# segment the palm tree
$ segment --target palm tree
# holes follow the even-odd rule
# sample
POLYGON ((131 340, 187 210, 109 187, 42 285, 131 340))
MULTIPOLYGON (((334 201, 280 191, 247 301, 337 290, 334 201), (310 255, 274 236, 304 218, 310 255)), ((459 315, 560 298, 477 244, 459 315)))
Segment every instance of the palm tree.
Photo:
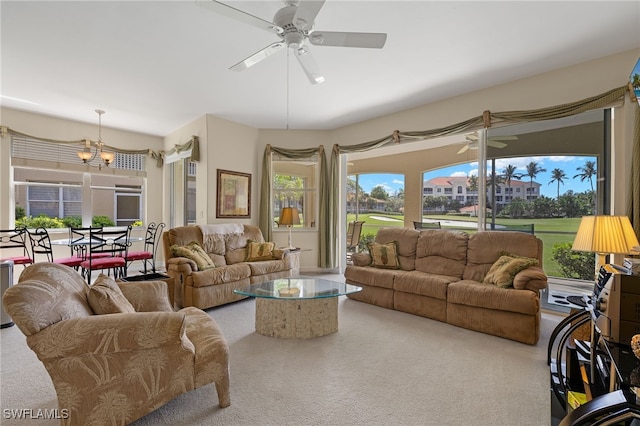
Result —
POLYGON ((511 196, 511 201, 513 198, 511 188, 511 180, 514 179, 519 180, 522 178, 522 174, 517 174, 516 171, 517 170, 516 166, 510 165, 508 165, 504 168, 503 172, 503 176, 508 188, 508 195, 511 196))
POLYGON ((539 173, 546 172, 546 169, 538 166, 538 162, 532 161, 526 167, 526 175, 530 177, 530 194, 532 197, 533 193, 533 180, 539 173))
POLYGON ((581 171, 581 173, 574 175, 573 178, 580 177, 581 183, 586 179, 588 179, 590 183, 591 191, 594 192, 593 183, 593 176, 596 176, 596 165, 594 161, 586 161, 584 166, 575 168, 576 170, 581 171))
POLYGON ((551 172, 552 178, 549 183, 550 184, 554 182, 557 182, 557 198, 559 201, 559 192, 560 184, 564 184, 564 180, 566 177, 566 175, 564 171, 558 168, 556 168, 551 172))

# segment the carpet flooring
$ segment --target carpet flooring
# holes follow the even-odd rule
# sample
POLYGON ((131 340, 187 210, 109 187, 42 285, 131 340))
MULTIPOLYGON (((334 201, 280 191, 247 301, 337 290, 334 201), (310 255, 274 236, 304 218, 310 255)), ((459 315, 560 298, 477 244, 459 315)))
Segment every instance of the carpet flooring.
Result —
MULTIPOLYGON (((231 406, 221 410, 212 384, 180 396, 134 423, 138 426, 147 425, 507 425, 546 426, 550 423, 549 373, 546 363, 546 347, 549 335, 561 317, 543 312, 541 340, 533 346, 467 330, 429 319, 365 304, 342 297, 339 301, 339 332, 318 338, 303 340, 287 340, 265 337, 254 332, 255 300, 249 299, 206 311, 221 325, 230 346, 231 406)), ((6 418, 5 409, 41 409, 57 407, 55 392, 45 369, 28 347, 21 332, 14 326, 0 331, 0 404, 3 411, 2 425, 25 425, 34 423, 6 418)), ((57 425, 58 420, 37 420, 37 425, 57 425)))

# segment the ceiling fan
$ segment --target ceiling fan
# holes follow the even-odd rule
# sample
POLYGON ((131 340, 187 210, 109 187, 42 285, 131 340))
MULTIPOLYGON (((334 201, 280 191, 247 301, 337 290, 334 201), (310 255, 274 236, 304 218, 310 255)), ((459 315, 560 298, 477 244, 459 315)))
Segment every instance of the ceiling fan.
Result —
MULTIPOLYGON (((487 145, 496 148, 503 148, 508 145, 503 141, 509 141, 518 140, 518 136, 496 136, 494 137, 490 137, 487 142, 487 145)), ((476 132, 466 135, 466 143, 456 154, 461 154, 465 152, 470 149, 478 149, 478 136, 477 132, 476 132)))
POLYGON ((315 19, 326 0, 284 0, 286 6, 277 11, 272 22, 267 21, 230 6, 218 1, 213 0, 204 2, 198 4, 220 14, 252 26, 265 30, 278 36, 280 40, 271 44, 231 67, 230 70, 241 71, 247 69, 274 54, 287 47, 291 48, 309 80, 313 84, 319 84, 325 80, 319 71, 317 64, 310 52, 308 44, 319 46, 354 47, 363 48, 382 48, 386 41, 387 33, 379 33, 313 31, 315 19))

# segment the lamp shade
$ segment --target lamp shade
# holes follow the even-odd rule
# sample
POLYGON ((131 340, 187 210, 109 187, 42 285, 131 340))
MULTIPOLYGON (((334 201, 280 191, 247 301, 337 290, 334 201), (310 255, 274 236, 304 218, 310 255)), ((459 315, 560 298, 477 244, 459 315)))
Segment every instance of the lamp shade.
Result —
POLYGON ((632 226, 628 217, 624 216, 618 216, 601 215, 597 216, 583 216, 571 250, 580 251, 592 252, 600 254, 628 254, 632 252, 632 247, 637 246, 639 243, 632 226))
POLYGON ((300 224, 299 215, 297 208, 287 207, 282 208, 279 220, 279 225, 284 225, 288 226, 300 224))

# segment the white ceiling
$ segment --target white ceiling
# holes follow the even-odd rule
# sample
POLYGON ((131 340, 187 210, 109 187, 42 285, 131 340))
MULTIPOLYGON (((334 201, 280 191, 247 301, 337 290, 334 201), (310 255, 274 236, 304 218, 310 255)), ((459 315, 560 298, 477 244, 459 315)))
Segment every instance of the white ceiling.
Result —
MULTIPOLYGON (((287 54, 284 50, 242 73, 227 68, 277 40, 276 36, 197 6, 195 1, 0 1, 1 25, 1 93, 3 106, 76 120, 97 123, 96 107, 105 110, 102 125, 164 136, 206 113, 258 128, 331 129, 424 104, 631 49, 640 48, 640 2, 636 1, 440 1, 357 1, 327 0, 317 17, 315 29, 330 31, 386 32, 389 36, 383 50, 311 46, 312 52, 327 82, 311 86, 292 54, 289 60, 289 81, 287 85, 287 54)), ((280 1, 225 1, 229 4, 269 21, 284 4, 280 1)))

